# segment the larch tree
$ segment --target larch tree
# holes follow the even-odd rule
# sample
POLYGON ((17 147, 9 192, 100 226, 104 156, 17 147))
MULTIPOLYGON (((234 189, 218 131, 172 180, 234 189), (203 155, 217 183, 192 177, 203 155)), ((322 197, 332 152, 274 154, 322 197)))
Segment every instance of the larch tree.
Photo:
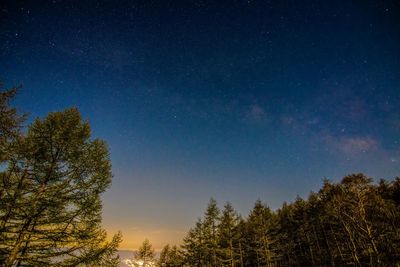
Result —
POLYGON ((211 198, 205 213, 203 223, 203 237, 205 246, 206 254, 206 264, 215 267, 220 265, 219 260, 217 256, 218 248, 218 227, 220 212, 215 199, 211 198))
MULTIPOLYGON (((8 238, 7 233, 9 226, 5 224, 5 219, 14 207, 13 204, 17 195, 8 195, 7 187, 9 186, 8 182, 10 179, 10 172, 3 171, 9 162, 13 150, 17 148, 19 141, 21 124, 23 121, 23 117, 19 115, 16 108, 10 106, 10 103, 16 95, 18 88, 14 87, 14 88, 0 92, 0 166, 0 191, 0 198, 1 202, 0 209, 0 265, 4 264, 5 259, 8 250, 5 243, 8 238)), ((2 89, 2 85, 0 82, 0 89, 2 89)))
POLYGON ((382 258, 386 264, 393 262, 400 262, 400 178, 398 177, 393 181, 381 180, 376 190, 376 192, 383 201, 385 207, 381 209, 381 215, 377 219, 374 215, 374 224, 378 226, 381 232, 378 244, 380 250, 382 254, 382 258))
POLYGON ((169 261, 169 254, 171 249, 169 244, 168 244, 164 246, 160 253, 159 259, 157 261, 157 265, 158 267, 167 266, 167 262, 169 261))
POLYGON ((237 266, 240 261, 240 249, 239 244, 240 238, 239 225, 240 219, 236 212, 229 202, 225 204, 225 205, 220 218, 220 222, 218 228, 218 255, 222 266, 228 266, 232 267, 237 266))
POLYGON ((251 244, 249 244, 250 250, 254 251, 257 266, 272 266, 272 261, 275 255, 274 250, 274 239, 273 235, 274 227, 273 229, 274 221, 273 214, 269 207, 265 205, 259 200, 257 200, 252 210, 249 215, 247 223, 248 227, 248 232, 251 244))
POLYGON ((161 250, 159 259, 157 261, 157 266, 160 267, 179 267, 183 266, 183 257, 182 252, 178 249, 179 248, 175 245, 171 247, 170 245, 167 245, 161 250))
POLYGON ((244 219, 239 218, 236 223, 234 208, 227 204, 219 217, 216 202, 212 200, 209 204, 203 219, 198 221, 185 238, 183 247, 186 266, 214 266, 213 257, 213 248, 217 250, 217 266, 258 266, 282 267, 299 266, 400 266, 400 178, 396 178, 392 181, 381 180, 378 184, 374 184, 371 179, 361 174, 355 174, 344 177, 341 182, 335 183, 325 180, 322 188, 317 192, 311 192, 307 200, 299 197, 292 203, 284 203, 280 209, 272 211, 260 201, 256 202, 248 217, 244 219), (217 225, 217 244, 213 246, 213 237, 210 225, 217 225), (212 218, 219 218, 216 223, 212 218))
POLYGON ((205 265, 208 258, 205 240, 203 232, 203 223, 201 219, 198 219, 194 227, 189 230, 188 234, 184 238, 182 247, 183 251, 185 264, 191 266, 195 266, 199 267, 205 265))
MULTIPOLYGON (((14 86, 13 88, 0 92, 0 164, 6 162, 10 155, 13 150, 14 146, 17 144, 16 139, 19 138, 21 125, 24 120, 25 116, 19 114, 16 108, 10 106, 10 101, 12 101, 17 93, 19 88, 14 86)), ((2 89, 2 85, 0 81, 0 89, 2 89)))
POLYGON ((155 254, 154 249, 153 249, 151 244, 148 239, 145 239, 139 249, 135 252, 134 257, 136 261, 142 261, 142 265, 141 266, 145 267, 152 266, 152 265, 154 262, 155 258, 155 254))
POLYGON ((5 161, 6 167, 1 171, 0 176, 2 186, 0 218, 0 265, 8 267, 19 266, 118 266, 118 257, 114 254, 121 239, 120 234, 115 235, 110 243, 106 241, 106 232, 101 227, 101 212, 102 206, 100 196, 111 184, 111 166, 108 150, 104 141, 97 139, 91 139, 90 127, 88 123, 82 120, 77 109, 73 108, 64 111, 51 113, 44 119, 36 119, 28 128, 26 134, 20 134, 5 161))
POLYGON ((331 210, 332 214, 340 223, 342 227, 344 235, 347 239, 353 260, 356 265, 363 265, 367 264, 376 265, 381 265, 381 253, 378 244, 379 237, 383 234, 381 229, 378 228, 377 222, 372 222, 377 218, 386 219, 382 213, 384 209, 384 203, 376 191, 371 183, 372 179, 360 174, 355 174, 344 177, 340 183, 334 187, 334 195, 331 202, 331 210))

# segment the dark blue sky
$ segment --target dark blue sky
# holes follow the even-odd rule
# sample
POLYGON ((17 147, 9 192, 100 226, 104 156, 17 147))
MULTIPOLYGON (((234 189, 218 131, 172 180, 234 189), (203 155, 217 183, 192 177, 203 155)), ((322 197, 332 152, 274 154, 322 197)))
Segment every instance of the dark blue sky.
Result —
POLYGON ((318 190, 324 177, 336 180, 349 173, 362 172, 376 178, 392 178, 400 174, 400 4, 396 1, 55 1, 2 1, 0 5, 0 77, 7 87, 20 84, 24 86, 15 103, 19 109, 30 113, 30 118, 45 116, 48 112, 76 106, 90 122, 95 136, 106 140, 110 147, 114 176, 113 186, 104 197, 104 222, 109 231, 121 229, 125 235, 123 247, 132 249, 148 236, 157 248, 168 242, 177 242, 202 212, 209 198, 214 197, 220 202, 230 201, 241 213, 246 214, 256 199, 261 198, 273 208, 279 207, 284 200, 292 201, 297 195, 305 197, 310 190, 318 190))

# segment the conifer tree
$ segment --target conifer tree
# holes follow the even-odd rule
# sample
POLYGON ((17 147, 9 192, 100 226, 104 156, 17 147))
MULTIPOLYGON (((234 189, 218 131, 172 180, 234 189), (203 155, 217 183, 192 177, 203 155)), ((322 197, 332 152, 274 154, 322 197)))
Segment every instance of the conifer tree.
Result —
POLYGON ((238 256, 238 261, 237 266, 243 267, 245 266, 246 254, 245 255, 246 249, 246 232, 247 234, 246 227, 246 222, 240 215, 238 218, 238 223, 236 228, 237 230, 237 247, 239 255, 238 256))
POLYGON ((219 266, 219 261, 217 256, 218 246, 218 235, 217 235, 220 212, 215 199, 211 198, 204 216, 203 225, 203 236, 205 247, 205 252, 206 260, 205 264, 209 265, 214 267, 219 266))
POLYGON ((352 261, 357 265, 363 265, 367 264, 376 265, 381 265, 381 252, 379 248, 378 241, 384 230, 379 228, 379 218, 385 220, 384 208, 384 203, 371 184, 372 180, 361 174, 355 174, 343 178, 340 184, 333 187, 334 195, 330 204, 332 216, 340 222, 342 229, 343 236, 347 241, 349 250, 352 256, 352 261))
POLYGON ((152 247, 148 239, 145 239, 142 244, 140 248, 136 251, 134 256, 135 260, 143 262, 141 266, 145 267, 149 267, 153 265, 155 257, 154 249, 152 247))
POLYGON ((376 190, 376 194, 378 194, 382 201, 384 206, 381 210, 381 216, 372 216, 375 225, 379 228, 381 232, 378 244, 380 252, 382 253, 381 258, 386 265, 391 262, 400 262, 400 178, 398 177, 391 181, 381 180, 376 190))
POLYGON ((13 145, 13 149, 6 161, 7 166, 0 176, 3 189, 0 199, 1 204, 0 217, 1 240, 0 251, 0 265, 8 267, 13 266, 117 266, 118 258, 114 255, 121 238, 119 234, 115 236, 111 242, 106 242, 106 233, 101 227, 101 203, 100 196, 109 186, 111 182, 111 166, 107 146, 103 141, 90 138, 90 128, 88 123, 82 120, 77 109, 68 109, 62 112, 51 113, 44 119, 37 119, 29 126, 27 133, 17 138, 18 145, 13 145))
POLYGON ((218 228, 218 255, 222 266, 229 266, 233 267, 237 265, 240 261, 240 255, 239 244, 240 234, 238 226, 240 221, 239 217, 230 203, 228 201, 224 207, 218 228))
POLYGON ((184 238, 182 247, 184 252, 184 261, 186 265, 193 266, 197 266, 201 267, 206 265, 207 258, 209 258, 206 253, 208 252, 205 246, 205 240, 203 232, 203 223, 201 219, 198 220, 193 228, 189 230, 189 231, 185 238, 184 238))
POLYGON ((272 266, 272 262, 275 255, 273 247, 275 241, 273 236, 274 226, 274 218, 272 213, 270 209, 259 200, 255 204, 253 209, 250 213, 247 224, 248 226, 249 241, 251 242, 248 247, 255 257, 257 266, 272 266))
POLYGON ((400 177, 390 181, 381 180, 378 184, 373 184, 372 180, 362 174, 355 174, 344 177, 341 182, 335 183, 325 180, 322 188, 317 193, 311 192, 308 199, 297 198, 293 203, 284 203, 281 208, 274 212, 258 199, 246 220, 237 217, 232 206, 227 203, 220 217, 215 200, 210 201, 203 220, 199 221, 184 240, 185 262, 188 266, 214 266, 212 248, 216 248, 217 254, 216 266, 284 266, 396 266, 400 264, 400 177), (211 225, 217 225, 217 245, 213 246, 213 238, 211 225), (219 218, 217 223, 211 218, 219 218))
POLYGON ((160 253, 160 256, 158 260, 157 261, 157 266, 159 267, 166 266, 168 261, 169 261, 170 245, 168 244, 164 246, 160 253))
MULTIPOLYGON (((25 116, 23 115, 19 115, 16 108, 10 106, 10 101, 12 101, 16 95, 18 91, 19 87, 13 87, 13 88, 0 92, 0 164, 4 163, 9 158, 10 154, 13 150, 14 146, 17 145, 16 139, 19 138, 20 132, 21 124, 24 120, 25 116)), ((2 89, 2 85, 0 81, 0 89, 2 89)))
POLYGON ((160 256, 157 262, 157 266, 160 267, 178 267, 183 266, 183 259, 182 252, 178 249, 179 248, 175 245, 171 247, 170 245, 166 245, 160 252, 160 256))

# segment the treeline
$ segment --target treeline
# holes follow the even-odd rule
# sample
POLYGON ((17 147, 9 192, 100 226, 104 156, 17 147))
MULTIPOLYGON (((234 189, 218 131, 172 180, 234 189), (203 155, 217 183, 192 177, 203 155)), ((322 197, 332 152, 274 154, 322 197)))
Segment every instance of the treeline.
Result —
POLYGON ((102 140, 91 138, 89 124, 82 119, 77 109, 72 108, 61 112, 53 112, 43 119, 36 119, 25 129, 21 126, 26 116, 20 114, 8 104, 16 96, 17 88, 0 92, 0 266, 10 267, 29 266, 118 266, 119 262, 116 252, 121 237, 118 233, 110 242, 106 242, 106 232, 101 227, 101 201, 100 196, 110 185, 112 176, 111 167, 107 146, 102 140))
POLYGON ((180 249, 166 246, 161 253, 158 266, 259 266, 400 266, 400 178, 390 181, 381 180, 377 185, 361 173, 343 177, 342 182, 334 183, 326 180, 319 192, 312 192, 307 199, 297 198, 292 204, 284 203, 280 209, 273 211, 264 203, 257 201, 247 217, 243 218, 235 211, 231 204, 226 203, 222 210, 219 209, 215 200, 211 199, 204 215, 187 234, 180 249))

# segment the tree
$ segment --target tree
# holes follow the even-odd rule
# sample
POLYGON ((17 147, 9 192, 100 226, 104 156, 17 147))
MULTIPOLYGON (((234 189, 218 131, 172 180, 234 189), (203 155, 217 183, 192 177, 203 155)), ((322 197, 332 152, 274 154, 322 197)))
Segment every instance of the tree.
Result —
POLYGON ((221 262, 222 266, 229 266, 233 267, 237 265, 238 262, 240 262, 240 249, 239 245, 240 233, 238 230, 238 226, 240 221, 239 217, 230 203, 228 201, 224 207, 218 228, 218 244, 219 258, 221 262))
POLYGON ((136 251, 134 257, 136 261, 141 261, 143 267, 152 266, 155 257, 154 250, 148 239, 145 239, 142 244, 138 251, 136 251))
POLYGON ((344 239, 347 241, 348 247, 351 254, 353 263, 361 266, 368 265, 382 265, 382 260, 383 252, 380 248, 379 241, 380 239, 383 245, 389 236, 385 233, 391 224, 382 225, 381 221, 390 222, 390 214, 386 212, 387 207, 384 201, 377 191, 374 185, 372 185, 372 179, 360 174, 348 175, 342 179, 341 183, 332 187, 333 193, 329 210, 333 217, 340 222, 344 239), (385 236, 384 240, 381 236, 385 236))
POLYGON ((272 266, 272 262, 275 255, 273 247, 275 241, 273 235, 274 227, 274 218, 272 212, 269 207, 265 205, 259 200, 255 204, 253 209, 250 213, 247 223, 248 227, 248 234, 250 239, 250 243, 247 249, 253 252, 255 256, 256 261, 255 265, 260 266, 272 266))
POLYGON ((274 212, 258 199, 246 220, 240 218, 229 203, 224 208, 220 217, 215 200, 211 199, 203 220, 199 220, 184 240, 185 262, 188 266, 249 266, 283 266, 400 266, 400 178, 396 178, 392 181, 381 180, 378 184, 374 184, 372 180, 362 174, 355 174, 344 177, 338 184, 325 180, 322 188, 317 192, 311 192, 307 200, 299 197, 292 203, 284 202, 281 208, 274 212), (217 244, 214 236, 215 225, 217 232, 217 244), (214 250, 218 254, 214 257, 214 250))
POLYGON ((217 235, 220 212, 215 199, 211 198, 208 205, 204 218, 203 223, 203 241, 204 239, 206 261, 205 264, 214 267, 219 266, 219 261, 217 257, 218 243, 218 237, 217 235))
POLYGON ((391 181, 381 180, 376 190, 377 193, 383 201, 382 215, 377 218, 374 216, 374 222, 381 230, 379 245, 379 250, 383 252, 382 259, 388 266, 390 262, 400 262, 400 178, 398 177, 391 181))
MULTIPOLYGON (((21 124, 24 120, 25 116, 23 114, 22 116, 18 114, 17 109, 10 106, 9 103, 16 95, 19 88, 18 87, 14 87, 10 89, 2 92, 0 92, 0 164, 5 162, 9 157, 13 147, 16 143, 15 141, 19 136, 20 132, 21 124)), ((0 89, 3 87, 0 81, 0 89)))
POLYGON ((203 220, 198 219, 194 228, 190 229, 184 240, 183 248, 184 252, 185 263, 191 266, 218 266, 220 265, 218 257, 218 227, 220 211, 217 206, 217 202, 211 198, 206 210, 203 220))
POLYGON ((100 196, 110 185, 112 176, 111 167, 107 146, 104 141, 90 138, 90 128, 88 123, 83 121, 77 109, 73 108, 64 111, 51 113, 44 119, 36 119, 28 128, 26 134, 20 134, 12 148, 6 160, 7 168, 0 173, 1 183, 3 187, 0 197, 1 206, 0 215, 0 266, 116 266, 119 258, 114 255, 121 238, 120 234, 115 235, 111 242, 106 242, 106 233, 101 227, 101 212, 102 206, 100 196))
POLYGON ((160 267, 178 267, 183 266, 183 259, 182 252, 178 249, 176 245, 175 245, 171 247, 170 245, 167 245, 161 250, 160 257, 157 262, 157 266, 160 267))
POLYGON ((206 252, 205 241, 203 235, 203 223, 201 219, 198 219, 195 225, 195 227, 191 228, 185 238, 184 238, 182 247, 184 252, 184 262, 190 266, 204 266, 206 261, 206 252))

